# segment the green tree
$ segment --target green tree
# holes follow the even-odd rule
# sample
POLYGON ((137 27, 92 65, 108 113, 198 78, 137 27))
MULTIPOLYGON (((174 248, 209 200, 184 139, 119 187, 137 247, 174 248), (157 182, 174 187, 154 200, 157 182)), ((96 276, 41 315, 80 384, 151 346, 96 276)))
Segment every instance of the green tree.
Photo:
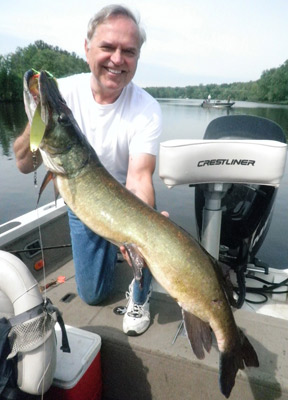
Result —
POLYGON ((210 94, 213 99, 228 99, 229 96, 232 100, 245 101, 257 101, 275 103, 283 103, 288 104, 288 60, 278 68, 273 68, 269 70, 264 70, 259 80, 247 82, 236 82, 229 84, 226 83, 219 85, 213 83, 205 85, 201 84, 197 86, 192 86, 168 88, 159 87, 147 88, 146 89, 153 97, 184 98, 205 99, 210 94))
POLYGON ((23 77, 25 72, 31 68, 38 70, 47 70, 53 74, 56 78, 67 76, 75 73, 88 72, 89 68, 86 62, 75 54, 62 50, 58 47, 54 47, 38 39, 34 44, 29 45, 25 48, 18 48, 14 53, 10 53, 6 56, 0 56, 0 101, 13 101, 22 99, 23 83, 23 77))

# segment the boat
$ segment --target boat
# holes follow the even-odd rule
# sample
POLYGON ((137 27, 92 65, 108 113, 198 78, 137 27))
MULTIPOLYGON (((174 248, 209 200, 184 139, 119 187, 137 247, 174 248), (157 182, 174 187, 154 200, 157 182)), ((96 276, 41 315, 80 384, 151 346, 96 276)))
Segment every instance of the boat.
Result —
MULTIPOLYGON (((38 282, 40 287, 45 289, 44 293, 61 312, 65 324, 82 330, 100 335, 102 341, 101 358, 103 393, 102 400, 162 400, 167 399, 180 400, 212 398, 216 400, 224 400, 218 388, 218 350, 215 342, 211 351, 204 360, 199 361, 192 352, 182 325, 182 318, 180 309, 176 302, 154 280, 151 301, 151 325, 147 332, 138 337, 128 337, 122 331, 122 320, 121 311, 127 302, 125 294, 132 277, 132 270, 120 256, 117 262, 114 291, 104 304, 96 306, 89 306, 82 301, 77 294, 67 215, 67 208, 62 198, 10 221, 0 226, 0 249, 21 259, 38 282), (57 280, 58 276, 66 277, 63 284, 57 280)), ((242 370, 237 375, 235 385, 230 396, 231 400, 241 399, 250 400, 254 399, 269 400, 279 398, 288 400, 288 368, 287 353, 288 331, 287 327, 288 313, 287 293, 273 293, 273 284, 286 288, 288 275, 288 270, 276 270, 259 263, 255 266, 256 247, 252 245, 247 267, 241 275, 247 286, 257 289, 257 293, 249 293, 248 298, 257 302, 252 304, 244 299, 243 304, 234 313, 237 324, 243 329, 258 353, 260 367, 242 370), (271 293, 265 291, 263 284, 255 279, 265 279, 265 285, 271 289, 271 293), (262 305, 263 294, 268 298, 262 305)), ((159 173, 168 186, 176 185, 183 176, 167 175, 167 169, 171 164, 168 154, 181 151, 180 161, 185 159, 191 160, 191 148, 197 155, 201 145, 214 144, 218 140, 221 148, 228 141, 224 138, 215 138, 215 132, 220 132, 225 125, 227 133, 231 128, 229 116, 215 122, 207 131, 207 137, 202 141, 171 141, 161 144, 161 149, 168 152, 159 156, 164 159, 159 168, 159 173)), ((258 246, 263 241, 271 214, 271 197, 268 196, 267 214, 253 237, 253 244, 258 246)), ((284 144, 277 135, 278 129, 275 134, 267 153, 272 156, 275 152, 278 161, 283 160, 284 144)), ((234 258, 227 247, 232 245, 226 243, 226 250, 221 252, 226 262, 234 258)), ((197 210, 198 215, 203 213, 202 195, 198 193, 197 210)), ((276 194, 279 181, 277 178, 272 186, 276 194)), ((232 125, 239 126, 239 120, 236 115, 232 125)), ((237 218, 245 221, 245 214, 239 213, 237 218)), ((257 208, 257 204, 250 202, 246 207, 257 208)), ((203 175, 195 185, 201 182, 201 188, 205 179, 203 175)), ((172 174, 176 174, 177 167, 173 165, 172 174)), ((254 126, 255 121, 248 118, 248 122, 254 126)), ((198 220, 198 229, 203 232, 201 224, 198 220)), ((213 148, 213 160, 215 160, 215 148, 213 148)), ((262 190, 255 193, 261 197, 262 190)), ((242 143, 247 151, 247 142, 242 143)), ((191 184, 191 175, 186 178, 191 184)), ((242 194, 238 191, 233 198, 242 194)), ((235 285, 238 279, 235 273, 235 285)), ((78 400, 89 400, 83 399, 79 395, 78 400)), ((226 215, 226 221, 231 217, 226 215)), ((206 163, 208 172, 210 167, 206 163)))
POLYGON ((225 109, 230 108, 236 103, 234 102, 229 102, 231 101, 226 102, 218 100, 213 101, 209 100, 204 100, 201 104, 202 107, 205 108, 223 108, 225 109))

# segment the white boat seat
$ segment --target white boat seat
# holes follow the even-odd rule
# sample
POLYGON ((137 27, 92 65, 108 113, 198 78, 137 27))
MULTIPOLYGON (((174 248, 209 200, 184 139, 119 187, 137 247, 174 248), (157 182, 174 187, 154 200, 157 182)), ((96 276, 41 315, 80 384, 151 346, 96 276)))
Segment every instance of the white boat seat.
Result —
POLYGON ((273 140, 246 140, 240 139, 192 140, 180 139, 178 140, 171 140, 160 143, 159 166, 159 175, 168 187, 184 184, 227 183, 257 184, 278 186, 283 175, 285 167, 287 144, 273 140))

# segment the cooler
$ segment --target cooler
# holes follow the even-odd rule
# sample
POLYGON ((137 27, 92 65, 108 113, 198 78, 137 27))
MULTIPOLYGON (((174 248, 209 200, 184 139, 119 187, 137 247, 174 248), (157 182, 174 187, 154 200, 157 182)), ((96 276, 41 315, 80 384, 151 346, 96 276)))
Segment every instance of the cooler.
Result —
POLYGON ((47 400, 101 400, 102 390, 101 362, 100 359, 101 337, 97 334, 69 326, 66 327, 71 353, 63 353, 60 349, 62 341, 61 330, 57 329, 58 324, 55 329, 57 338, 57 361, 56 370, 52 385, 43 398, 47 400))

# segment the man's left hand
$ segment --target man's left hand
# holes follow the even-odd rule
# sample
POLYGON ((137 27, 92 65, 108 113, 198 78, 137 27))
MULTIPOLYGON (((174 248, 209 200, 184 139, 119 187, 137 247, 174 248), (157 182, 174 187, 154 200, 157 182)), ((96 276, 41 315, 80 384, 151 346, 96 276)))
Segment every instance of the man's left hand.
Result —
MULTIPOLYGON (((124 245, 122 245, 121 247, 120 245, 120 250, 124 259, 129 265, 131 268, 132 266, 132 264, 128 253, 124 245)), ((161 214, 168 218, 169 218, 169 213, 166 211, 162 211, 161 214)))

